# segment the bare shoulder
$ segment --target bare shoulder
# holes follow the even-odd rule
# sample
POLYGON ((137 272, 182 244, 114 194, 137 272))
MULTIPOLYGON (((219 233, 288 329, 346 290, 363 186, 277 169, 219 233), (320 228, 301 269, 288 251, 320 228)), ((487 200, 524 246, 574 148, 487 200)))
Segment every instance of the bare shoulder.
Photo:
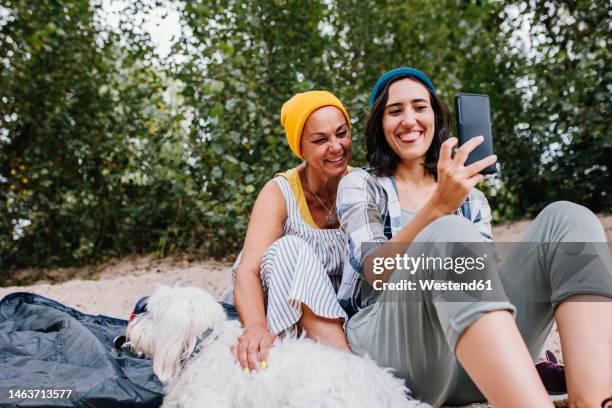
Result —
POLYGON ((253 209, 253 215, 267 216, 273 219, 285 219, 287 216, 287 209, 284 196, 278 183, 272 179, 265 184, 258 196, 253 209))
POLYGON ((278 183, 274 179, 270 179, 264 186, 260 192, 257 200, 264 200, 270 202, 282 203, 283 204, 285 203, 284 196, 278 183))

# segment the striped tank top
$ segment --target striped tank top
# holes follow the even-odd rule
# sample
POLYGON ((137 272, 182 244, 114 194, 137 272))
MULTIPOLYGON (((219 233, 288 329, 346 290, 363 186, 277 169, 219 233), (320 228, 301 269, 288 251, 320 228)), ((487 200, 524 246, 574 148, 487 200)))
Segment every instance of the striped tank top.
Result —
MULTIPOLYGON (((278 175, 272 180, 278 184, 284 197, 287 209, 287 217, 283 224, 283 237, 298 237, 305 242, 315 255, 310 257, 297 253, 297 260, 302 261, 312 258, 312 265, 298 268, 298 274, 312 274, 308 276, 291 276, 281 280, 282 286, 287 282, 292 288, 288 291, 270 290, 273 257, 278 257, 280 250, 286 251, 282 254, 288 262, 292 257, 290 252, 302 250, 289 244, 278 249, 276 244, 282 241, 282 237, 267 250, 262 260, 260 268, 261 279, 266 300, 268 320, 275 319, 275 314, 279 313, 286 314, 286 312, 270 306, 279 305, 279 309, 296 300, 304 301, 317 314, 317 309, 321 309, 320 315, 328 315, 330 309, 336 309, 332 315, 345 314, 337 303, 336 294, 342 279, 343 263, 346 258, 346 237, 342 229, 321 229, 315 223, 309 210, 297 169, 292 169, 278 175), (308 283, 309 288, 299 288, 300 283, 308 283), (318 284, 316 280, 328 280, 323 284, 318 284), (269 299, 270 296, 282 297, 279 299, 269 299), (286 299, 287 293, 292 293, 286 299)), ((224 303, 234 304, 233 293, 236 272, 240 263, 241 253, 233 266, 230 286, 219 300, 224 303)), ((273 272, 277 275, 291 274, 296 272, 291 264, 273 272)))

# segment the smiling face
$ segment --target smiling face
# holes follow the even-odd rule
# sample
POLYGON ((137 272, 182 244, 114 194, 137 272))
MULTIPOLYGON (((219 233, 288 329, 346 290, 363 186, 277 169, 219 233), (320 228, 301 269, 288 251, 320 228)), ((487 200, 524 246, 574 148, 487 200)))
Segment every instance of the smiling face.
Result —
POLYGON ((322 174, 329 177, 340 176, 344 173, 351 158, 352 141, 349 127, 344 116, 340 110, 332 106, 327 106, 318 109, 311 114, 304 125, 301 141, 301 154, 308 163, 309 168, 322 174))
POLYGON ((427 89, 419 82, 409 78, 405 78, 392 83, 389 88, 387 102, 385 106, 382 118, 382 127, 385 138, 389 146, 399 157, 401 161, 415 161, 424 162, 426 153, 433 140, 435 128, 435 116, 427 89))

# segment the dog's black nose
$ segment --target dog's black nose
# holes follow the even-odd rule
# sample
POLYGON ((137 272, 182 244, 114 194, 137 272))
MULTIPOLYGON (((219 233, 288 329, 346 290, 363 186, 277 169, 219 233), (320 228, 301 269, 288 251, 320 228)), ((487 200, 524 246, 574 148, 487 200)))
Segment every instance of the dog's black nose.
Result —
POLYGON ((113 348, 116 350, 120 350, 121 348, 125 343, 127 339, 126 340, 126 336, 122 335, 121 336, 117 336, 113 341, 113 348))

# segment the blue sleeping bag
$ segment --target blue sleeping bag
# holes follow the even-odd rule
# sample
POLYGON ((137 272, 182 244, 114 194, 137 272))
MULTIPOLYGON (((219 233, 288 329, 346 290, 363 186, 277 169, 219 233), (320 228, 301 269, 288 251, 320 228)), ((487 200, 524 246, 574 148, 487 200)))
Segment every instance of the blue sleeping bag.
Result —
POLYGON ((12 293, 0 300, 0 407, 98 407, 103 408, 126 407, 160 407, 163 397, 163 387, 153 372, 152 361, 136 357, 123 349, 117 351, 113 346, 113 339, 126 333, 127 320, 85 314, 47 298, 29 293, 12 293))

